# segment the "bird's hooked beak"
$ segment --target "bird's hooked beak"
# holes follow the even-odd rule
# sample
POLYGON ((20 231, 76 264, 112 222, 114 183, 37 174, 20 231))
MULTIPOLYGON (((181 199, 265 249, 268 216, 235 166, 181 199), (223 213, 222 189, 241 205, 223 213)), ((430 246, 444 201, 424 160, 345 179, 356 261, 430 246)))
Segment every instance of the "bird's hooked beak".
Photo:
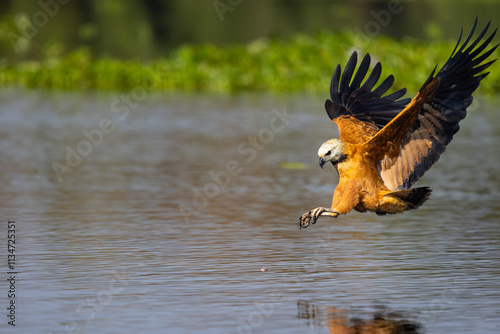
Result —
POLYGON ((327 160, 322 157, 320 157, 319 160, 319 166, 323 169, 324 164, 329 161, 327 160))

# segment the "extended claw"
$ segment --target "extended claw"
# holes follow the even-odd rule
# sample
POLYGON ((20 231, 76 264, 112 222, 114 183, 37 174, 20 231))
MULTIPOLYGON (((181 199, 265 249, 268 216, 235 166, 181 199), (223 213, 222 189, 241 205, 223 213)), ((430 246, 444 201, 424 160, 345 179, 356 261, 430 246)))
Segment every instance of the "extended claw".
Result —
POLYGON ((315 224, 321 215, 331 216, 332 217, 336 218, 339 214, 340 213, 336 211, 331 209, 327 209, 323 207, 319 207, 302 215, 299 219, 299 229, 306 228, 311 224, 315 224))
POLYGON ((322 207, 318 207, 312 211, 312 220, 313 220, 312 224, 315 224, 317 221, 319 217, 326 209, 322 207))
POLYGON ((303 223, 303 217, 301 217, 303 216, 299 217, 299 229, 302 230, 302 228, 307 228, 309 224, 307 224, 303 223))
POLYGON ((311 215, 310 217, 311 211, 310 211, 299 217, 299 229, 306 228, 310 225, 311 215))

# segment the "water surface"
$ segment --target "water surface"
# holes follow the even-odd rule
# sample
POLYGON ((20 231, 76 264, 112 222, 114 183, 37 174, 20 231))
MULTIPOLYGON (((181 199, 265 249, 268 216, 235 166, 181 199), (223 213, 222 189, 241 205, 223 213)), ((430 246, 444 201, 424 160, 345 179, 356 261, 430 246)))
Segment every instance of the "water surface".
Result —
MULTIPOLYGON (((189 333, 326 333, 361 326, 374 330, 375 326, 420 333, 495 333, 500 326, 500 176, 500 119, 496 102, 479 98, 441 161, 416 185, 433 187, 432 197, 421 209, 394 216, 354 213, 337 219, 321 218, 317 224, 300 232, 297 217, 318 205, 329 206, 338 177, 331 166, 321 170, 317 164, 317 147, 338 132, 323 111, 324 97, 242 95, 234 97, 195 95, 152 95, 128 105, 122 97, 128 93, 61 93, 1 91, 0 118, 1 221, 16 220, 17 290, 16 331, 24 333, 189 333)), ((7 308, 7 285, 1 285, 0 310, 7 308)), ((7 278, 6 247, 2 247, 2 281, 7 278)), ((6 225, 0 229, 2 243, 6 243, 6 225)), ((4 314, 0 328, 9 328, 4 314)))

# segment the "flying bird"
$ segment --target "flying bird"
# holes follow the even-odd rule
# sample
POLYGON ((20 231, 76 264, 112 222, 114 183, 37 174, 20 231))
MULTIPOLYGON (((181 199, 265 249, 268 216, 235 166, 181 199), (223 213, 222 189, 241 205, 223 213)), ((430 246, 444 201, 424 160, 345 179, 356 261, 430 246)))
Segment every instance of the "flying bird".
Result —
POLYGON ((495 36, 497 29, 483 41, 489 27, 490 21, 476 39, 469 45, 477 24, 477 17, 470 33, 461 46, 462 30, 454 49, 444 66, 435 74, 437 65, 413 99, 401 99, 406 92, 404 88, 383 97, 395 81, 392 74, 373 90, 381 75, 381 63, 376 64, 367 79, 363 81, 370 67, 371 60, 369 54, 365 55, 356 72, 357 53, 353 52, 342 75, 340 64, 334 71, 330 87, 330 98, 324 104, 328 115, 338 126, 340 138, 327 140, 318 150, 319 163, 322 168, 326 162, 331 162, 339 174, 339 183, 335 189, 331 208, 318 207, 301 216, 299 227, 304 228, 315 223, 320 216, 335 217, 349 213, 353 209, 360 212, 372 211, 379 215, 401 213, 405 211, 419 208, 430 197, 431 187, 412 188, 413 184, 423 176, 438 159, 459 129, 459 122, 466 117, 466 110, 473 100, 471 94, 478 88, 480 81, 490 73, 485 71, 495 60, 484 62, 494 51, 498 45, 484 51, 495 36))

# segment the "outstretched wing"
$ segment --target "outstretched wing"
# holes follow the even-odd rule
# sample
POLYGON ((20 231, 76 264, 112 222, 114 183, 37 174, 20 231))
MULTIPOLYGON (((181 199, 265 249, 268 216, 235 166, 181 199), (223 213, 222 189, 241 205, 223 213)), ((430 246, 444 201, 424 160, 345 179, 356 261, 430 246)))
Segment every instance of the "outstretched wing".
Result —
POLYGON ((353 78, 357 61, 357 53, 353 52, 341 77, 341 65, 337 66, 332 78, 330 88, 330 98, 325 103, 325 108, 328 115, 338 126, 341 140, 355 144, 360 144, 365 142, 381 129, 397 115, 411 99, 398 100, 407 92, 405 88, 383 97, 381 96, 388 91, 394 82, 394 78, 391 74, 376 88, 371 91, 380 78, 382 66, 378 62, 362 86, 361 84, 369 69, 371 60, 370 55, 366 54, 353 78))
POLYGON ((477 46, 488 30, 490 22, 474 41, 467 47, 476 27, 477 18, 473 28, 461 47, 457 50, 460 44, 461 34, 456 46, 449 59, 435 77, 433 71, 417 95, 403 112, 398 116, 367 143, 371 152, 377 152, 373 157, 377 159, 379 173, 385 184, 390 190, 398 190, 409 189, 438 159, 459 129, 459 123, 466 115, 466 108, 471 104, 473 99, 471 95, 478 87, 480 82, 488 73, 481 73, 495 61, 482 62, 496 50, 497 45, 481 54, 495 36, 496 30, 481 44, 477 46))

